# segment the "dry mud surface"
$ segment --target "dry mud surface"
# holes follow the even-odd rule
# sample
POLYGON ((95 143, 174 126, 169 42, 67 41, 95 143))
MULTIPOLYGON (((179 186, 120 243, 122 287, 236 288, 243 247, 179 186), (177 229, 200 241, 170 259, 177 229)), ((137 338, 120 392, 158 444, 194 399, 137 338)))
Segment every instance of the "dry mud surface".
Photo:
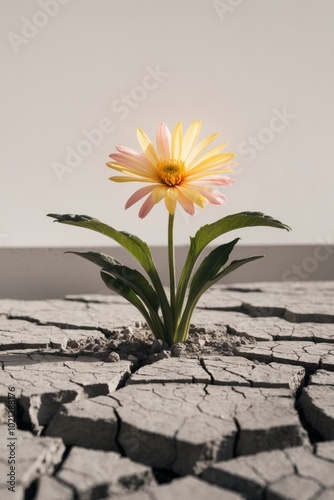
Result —
POLYGON ((0 499, 5 500, 78 500, 119 498, 125 500, 200 500, 205 499, 332 500, 334 496, 334 282, 287 283, 255 283, 213 288, 202 298, 195 312, 188 341, 183 345, 176 344, 171 348, 155 340, 135 309, 116 295, 69 296, 62 300, 24 301, 0 300, 0 499), (15 475, 15 492, 8 490, 10 474, 15 475), (11 409, 16 408, 15 427, 8 413, 8 401, 11 409), (15 458, 15 470, 11 468, 10 458, 15 458))

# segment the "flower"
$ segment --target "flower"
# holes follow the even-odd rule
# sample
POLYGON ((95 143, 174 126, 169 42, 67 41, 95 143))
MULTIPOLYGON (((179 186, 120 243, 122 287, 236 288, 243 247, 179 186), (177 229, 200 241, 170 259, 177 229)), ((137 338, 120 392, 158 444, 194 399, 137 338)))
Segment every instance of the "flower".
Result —
POLYGON ((118 153, 109 155, 113 162, 106 163, 109 167, 126 175, 110 176, 110 180, 117 182, 143 182, 151 184, 137 190, 128 200, 125 206, 126 210, 141 199, 147 196, 139 212, 139 217, 143 218, 149 213, 153 206, 164 198, 166 207, 170 214, 174 214, 178 202, 185 211, 191 215, 195 213, 195 204, 203 209, 206 202, 216 205, 222 205, 225 201, 225 196, 218 191, 207 186, 212 185, 226 186, 234 182, 231 178, 220 175, 232 171, 231 167, 235 164, 229 161, 234 157, 234 153, 221 153, 226 143, 215 147, 205 154, 202 153, 207 147, 219 134, 214 134, 197 143, 201 128, 202 121, 194 121, 183 135, 182 122, 180 121, 176 126, 171 134, 167 126, 163 122, 158 126, 155 147, 143 130, 137 128, 137 137, 143 152, 139 153, 129 148, 117 146, 118 153))

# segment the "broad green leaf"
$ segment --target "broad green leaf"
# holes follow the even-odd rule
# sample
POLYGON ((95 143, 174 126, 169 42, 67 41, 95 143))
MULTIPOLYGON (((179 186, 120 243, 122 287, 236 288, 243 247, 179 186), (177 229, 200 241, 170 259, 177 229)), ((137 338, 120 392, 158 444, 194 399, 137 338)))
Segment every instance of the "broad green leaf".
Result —
POLYGON ((140 263, 147 272, 151 270, 154 265, 153 262, 151 252, 147 244, 137 237, 126 232, 118 231, 111 227, 99 221, 99 220, 86 215, 78 215, 66 214, 62 215, 58 214, 48 214, 48 216, 54 218, 58 222, 85 228, 98 232, 111 238, 121 245, 124 248, 140 263))
POLYGON ((202 289, 206 282, 209 282, 214 279, 221 269, 227 262, 230 254, 236 244, 240 238, 236 238, 236 239, 226 244, 220 246, 216 248, 204 259, 194 275, 191 281, 189 289, 189 294, 194 296, 198 290, 202 289))
MULTIPOLYGON (((186 340, 186 339, 192 315, 197 303, 202 295, 212 286, 225 276, 229 274, 235 270, 239 267, 247 263, 258 259, 263 257, 263 255, 259 256, 253 256, 248 258, 232 261, 230 265, 225 268, 211 279, 203 281, 201 288, 191 288, 185 308, 183 313, 182 318, 178 326, 179 331, 182 332, 183 337, 178 340, 182 342, 186 340)), ((229 244, 236 243, 235 240, 229 244)), ((178 332, 177 337, 179 338, 178 332)))
POLYGON ((171 331, 173 328, 173 317, 169 305, 167 297, 153 261, 150 249, 146 243, 139 238, 126 232, 119 231, 99 221, 99 220, 86 215, 58 214, 47 214, 58 222, 85 228, 98 232, 111 238, 117 242, 135 258, 142 266, 149 276, 156 292, 158 296, 163 317, 167 328, 171 331))
POLYGON ((106 270, 102 269, 100 274, 102 279, 109 289, 117 293, 127 300, 137 308, 145 318, 146 320, 149 319, 149 315, 144 306, 144 305, 133 290, 120 280, 110 275, 106 270))
POLYGON ((152 309, 157 312, 159 308, 159 301, 156 292, 143 275, 139 272, 124 265, 119 261, 110 256, 103 253, 91 252, 78 252, 70 251, 65 253, 71 253, 79 256, 93 263, 106 270, 131 288, 145 303, 147 307, 152 309))
POLYGON ((88 252, 83 252, 67 251, 64 253, 68 254, 66 253, 77 255, 95 264, 101 268, 106 268, 110 265, 111 266, 122 266, 123 264, 119 261, 111 256, 108 255, 103 253, 90 251, 88 252))
POLYGON ((227 216, 211 224, 205 225, 198 230, 194 237, 190 238, 191 242, 186 261, 180 277, 177 293, 177 307, 180 311, 182 307, 192 271, 197 260, 204 248, 212 241, 218 237, 230 231, 246 227, 266 226, 280 229, 291 230, 288 226, 275 219, 260 212, 241 212, 239 213, 227 216))
POLYGON ((199 255, 206 246, 213 240, 221 235, 236 229, 247 227, 266 226, 288 230, 288 232, 291 228, 277 220, 260 212, 241 212, 239 213, 227 216, 213 223, 202 226, 196 233, 192 243, 193 248, 192 250, 195 255, 199 255))
POLYGON ((149 327, 150 327, 155 338, 163 340, 165 342, 167 338, 164 326, 161 321, 157 313, 153 312, 150 314, 143 303, 133 290, 122 281, 121 280, 110 275, 106 269, 102 269, 101 273, 101 277, 104 282, 110 290, 119 294, 131 304, 135 306, 145 319, 149 327))

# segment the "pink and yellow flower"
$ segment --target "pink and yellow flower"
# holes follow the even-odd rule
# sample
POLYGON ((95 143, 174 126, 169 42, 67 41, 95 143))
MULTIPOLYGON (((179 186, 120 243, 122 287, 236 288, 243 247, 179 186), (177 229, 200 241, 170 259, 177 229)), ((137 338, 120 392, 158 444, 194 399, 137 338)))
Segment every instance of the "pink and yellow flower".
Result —
POLYGON ((231 184, 235 181, 227 176, 221 175, 232 171, 231 167, 235 164, 229 161, 234 157, 234 153, 221 153, 226 143, 218 146, 203 155, 204 151, 208 146, 219 134, 214 134, 198 142, 202 121, 194 121, 183 135, 182 122, 178 123, 171 134, 167 126, 163 122, 158 126, 155 147, 143 130, 137 128, 137 136, 143 152, 141 153, 125 147, 117 146, 118 153, 109 155, 113 162, 106 163, 108 167, 120 172, 125 175, 114 176, 109 179, 116 182, 140 182, 149 183, 149 185, 138 189, 127 201, 125 208, 128 208, 143 198, 147 196, 139 212, 139 217, 143 218, 149 213, 153 206, 164 198, 166 207, 170 214, 174 214, 178 202, 189 215, 195 215, 195 204, 203 209, 206 202, 215 205, 222 205, 225 201, 225 196, 217 190, 210 187, 211 185, 224 186, 231 184))

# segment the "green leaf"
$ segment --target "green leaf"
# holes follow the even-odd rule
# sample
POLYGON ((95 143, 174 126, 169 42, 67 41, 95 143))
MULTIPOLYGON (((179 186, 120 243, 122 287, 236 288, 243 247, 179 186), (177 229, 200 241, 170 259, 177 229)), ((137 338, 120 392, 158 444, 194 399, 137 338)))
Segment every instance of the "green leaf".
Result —
POLYGON ((111 238, 121 245, 124 248, 140 263, 148 273, 154 265, 150 249, 146 243, 139 238, 126 232, 118 231, 111 227, 99 221, 99 220, 86 215, 78 215, 66 214, 62 215, 58 214, 48 214, 48 216, 56 219, 56 222, 72 225, 89 229, 98 232, 111 238))
POLYGON ((227 216, 213 223, 203 226, 198 230, 193 239, 193 247, 192 251, 195 255, 199 255, 206 246, 213 240, 223 234, 233 230, 246 227, 265 226, 276 228, 284 229, 289 231, 291 228, 277 220, 260 212, 242 212, 227 216))
POLYGON ((122 281, 121 280, 110 275, 106 270, 102 269, 100 274, 102 279, 108 288, 114 292, 118 293, 120 295, 137 308, 144 318, 154 334, 155 338, 160 339, 164 341, 166 340, 164 328, 162 323, 158 315, 150 315, 143 303, 133 290, 122 281))
POLYGON ((123 264, 119 261, 111 256, 108 255, 103 253, 97 252, 84 252, 66 251, 65 254, 72 254, 77 255, 95 264, 101 268, 107 268, 107 266, 122 266, 123 264))
POLYGON ((79 256, 95 264, 109 272, 112 275, 117 278, 128 286, 143 300, 147 307, 152 309, 157 312, 159 308, 159 302, 158 297, 155 291, 144 276, 139 272, 124 265, 119 261, 110 256, 103 253, 93 252, 78 252, 70 251, 65 253, 71 253, 79 256))
POLYGON ((207 245, 216 238, 230 231, 246 227, 266 226, 288 230, 289 231, 290 227, 271 217, 259 212, 242 212, 227 216, 211 224, 205 225, 198 230, 194 237, 190 238, 191 242, 186 261, 180 277, 177 293, 177 308, 179 311, 182 307, 192 271, 199 256, 207 245))
POLYGON ((99 221, 99 220, 86 215, 56 214, 48 214, 48 216, 54 218, 57 222, 85 228, 98 232, 111 238, 117 242, 135 258, 142 266, 149 276, 159 299, 161 309, 167 331, 173 331, 173 318, 166 294, 155 266, 150 249, 146 243, 139 238, 126 232, 119 231, 99 221))
POLYGON ((256 256, 253 256, 248 258, 237 260, 232 261, 230 265, 228 266, 218 274, 217 275, 214 281, 210 286, 218 281, 238 268, 247 263, 264 257, 264 255, 260 255, 256 256))
POLYGON ((106 270, 102 270, 100 274, 102 279, 109 289, 117 293, 127 300, 137 308, 150 324, 150 318, 147 310, 146 310, 144 305, 135 292, 122 281, 110 275, 106 270))
MULTIPOLYGON (((258 259, 263 257, 263 255, 259 256, 253 256, 248 258, 232 261, 230 265, 210 279, 203 280, 202 285, 199 289, 194 287, 192 282, 190 291, 186 305, 183 313, 182 318, 178 326, 178 330, 180 331, 182 336, 180 338, 177 331, 176 336, 178 341, 182 342, 186 340, 191 319, 194 310, 198 301, 203 294, 212 286, 225 276, 229 274, 235 270, 239 267, 247 263, 258 259)), ((227 245, 236 244, 236 240, 227 245)))
POLYGON ((189 294, 193 296, 197 295, 197 291, 202 289, 206 282, 210 282, 214 279, 221 269, 227 262, 230 254, 236 244, 240 238, 236 238, 236 239, 226 244, 222 245, 216 248, 204 259, 194 275, 191 281, 189 289, 189 294))

